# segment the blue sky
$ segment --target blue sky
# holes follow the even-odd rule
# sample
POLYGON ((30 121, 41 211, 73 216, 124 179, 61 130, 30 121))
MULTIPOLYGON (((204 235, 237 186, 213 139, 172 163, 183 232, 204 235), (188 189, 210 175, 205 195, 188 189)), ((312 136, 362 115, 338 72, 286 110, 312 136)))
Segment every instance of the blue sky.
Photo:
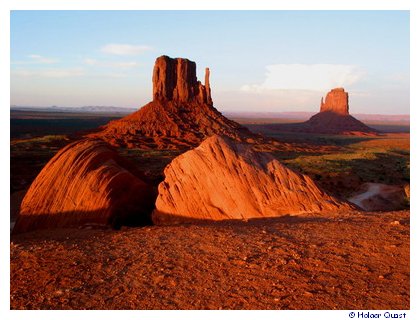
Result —
POLYGON ((317 111, 321 97, 334 87, 343 85, 350 95, 350 112, 359 113, 409 114, 409 78, 410 74, 409 55, 409 11, 11 11, 11 104, 31 106, 72 106, 99 105, 129 107, 140 107, 152 99, 151 77, 154 60, 163 54, 175 57, 185 57, 197 63, 198 78, 203 80, 205 67, 210 66, 212 93, 215 106, 222 111, 273 111, 317 111))

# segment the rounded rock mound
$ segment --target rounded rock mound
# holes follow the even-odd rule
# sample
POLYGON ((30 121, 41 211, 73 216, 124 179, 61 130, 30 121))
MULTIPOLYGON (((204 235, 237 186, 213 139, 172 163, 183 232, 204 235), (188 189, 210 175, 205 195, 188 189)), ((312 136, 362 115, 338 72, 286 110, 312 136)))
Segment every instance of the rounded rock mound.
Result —
POLYGON ((39 229, 80 226, 86 224, 119 226, 120 223, 134 223, 139 224, 148 222, 155 198, 155 193, 151 187, 143 181, 143 174, 136 169, 133 165, 121 157, 106 143, 99 140, 86 139, 70 144, 57 153, 42 170, 31 185, 23 200, 18 218, 12 233, 19 233, 39 229))
POLYGON ((201 143, 198 147, 175 158, 164 170, 165 179, 159 186, 155 209, 152 215, 153 222, 157 224, 169 224, 192 220, 215 220, 260 218, 320 212, 329 212, 341 210, 353 210, 353 206, 329 195, 320 189, 311 178, 293 171, 282 164, 269 154, 254 151, 250 145, 235 142, 227 137, 213 136, 201 143))

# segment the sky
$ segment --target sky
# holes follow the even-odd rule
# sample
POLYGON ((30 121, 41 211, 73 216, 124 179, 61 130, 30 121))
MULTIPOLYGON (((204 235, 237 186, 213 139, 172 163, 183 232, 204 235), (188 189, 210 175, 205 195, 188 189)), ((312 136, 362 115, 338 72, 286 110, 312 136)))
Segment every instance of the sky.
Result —
POLYGON ((162 55, 187 58, 197 63, 197 78, 204 81, 204 67, 210 67, 212 95, 216 109, 226 112, 244 111, 255 112, 318 111, 321 97, 334 87, 344 87, 349 93, 350 113, 410 114, 410 23, 409 11, 11 11, 11 105, 26 106, 57 106, 76 107, 92 105, 137 108, 152 100, 152 72, 155 59, 162 55))

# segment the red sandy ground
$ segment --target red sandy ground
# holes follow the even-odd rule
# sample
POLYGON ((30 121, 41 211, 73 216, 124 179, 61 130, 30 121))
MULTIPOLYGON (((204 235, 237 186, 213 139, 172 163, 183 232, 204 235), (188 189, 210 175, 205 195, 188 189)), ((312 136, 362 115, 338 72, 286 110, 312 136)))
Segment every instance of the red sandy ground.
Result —
POLYGON ((11 292, 10 301, 12 309, 409 309, 409 237, 410 215, 408 210, 384 213, 341 214, 334 217, 290 217, 275 219, 254 220, 249 222, 231 222, 126 228, 120 231, 106 230, 66 229, 51 231, 40 231, 11 237, 11 292))

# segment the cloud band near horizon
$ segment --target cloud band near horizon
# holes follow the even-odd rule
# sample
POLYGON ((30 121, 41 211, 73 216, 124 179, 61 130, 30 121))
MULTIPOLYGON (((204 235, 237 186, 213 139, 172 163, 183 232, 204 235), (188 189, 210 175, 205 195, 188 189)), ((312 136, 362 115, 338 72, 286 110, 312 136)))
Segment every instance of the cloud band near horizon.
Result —
POLYGON ((276 64, 266 66, 265 80, 259 84, 246 84, 241 87, 242 91, 261 93, 273 90, 304 90, 324 92, 336 87, 343 87, 352 85, 363 79, 366 73, 363 69, 355 65, 333 64, 276 64))

